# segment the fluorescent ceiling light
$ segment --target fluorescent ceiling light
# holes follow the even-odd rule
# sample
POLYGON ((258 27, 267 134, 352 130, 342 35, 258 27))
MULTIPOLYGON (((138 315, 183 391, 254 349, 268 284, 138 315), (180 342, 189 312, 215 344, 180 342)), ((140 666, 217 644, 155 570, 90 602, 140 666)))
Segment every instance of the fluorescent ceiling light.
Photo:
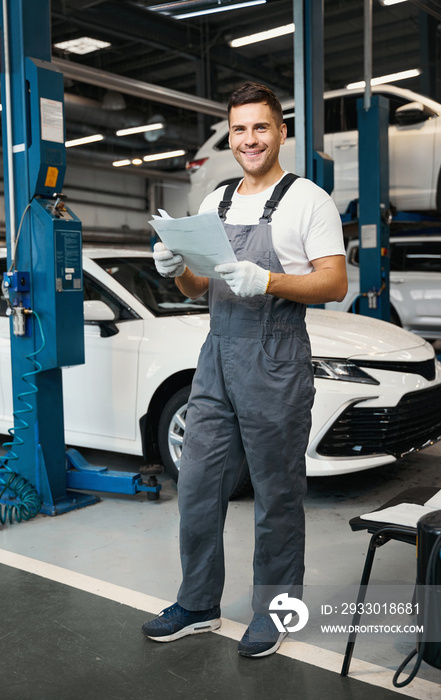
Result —
MULTIPOLYGON (((371 80, 371 85, 377 85, 406 79, 417 76, 421 74, 421 69, 412 69, 382 76, 371 80)), ((365 87, 365 81, 359 81, 357 82, 351 83, 345 86, 348 89, 355 89, 365 87)))
POLYGON ((211 14, 233 10, 264 4, 266 4, 266 0, 252 0, 249 2, 243 2, 227 5, 219 5, 212 8, 205 9, 201 10, 196 10, 192 12, 188 12, 183 14, 178 14, 172 15, 174 19, 178 20, 185 19, 211 14))
POLYGON ((82 145, 99 141, 103 140, 104 136, 101 134, 96 134, 91 136, 70 140, 65 142, 65 148, 82 145))
MULTIPOLYGON (((167 152, 149 155, 144 156, 143 160, 144 162, 148 162, 170 158, 180 156, 186 155, 187 152, 184 150, 176 150, 167 152)), ((135 158, 131 160, 126 159, 118 161, 115 161, 111 164, 115 167, 127 166, 132 164, 139 165, 143 162, 140 158, 135 158)))
POLYGON ((118 130, 116 133, 117 136, 124 136, 139 133, 162 129, 164 128, 164 123, 153 123, 155 124, 150 124, 133 127, 118 130))
POLYGON ((112 45, 108 42, 102 41, 88 37, 81 37, 76 39, 60 42, 54 44, 55 47, 74 53, 82 55, 102 49, 112 45))
POLYGON ((178 150, 150 155, 147 155, 143 157, 144 162, 148 162, 165 159, 175 157, 186 155, 186 151, 181 149, 182 150, 178 150))
POLYGON ((231 47, 235 48, 250 44, 259 42, 292 33, 294 32, 295 28, 294 24, 291 23, 286 25, 281 26, 271 29, 235 39, 228 42, 231 47))
POLYGON ((131 161, 127 159, 125 159, 123 160, 115 161, 111 164, 115 167, 120 167, 124 166, 131 165, 131 161))
POLYGON ((406 0, 379 0, 380 4, 384 6, 389 6, 397 4, 408 1, 406 0))

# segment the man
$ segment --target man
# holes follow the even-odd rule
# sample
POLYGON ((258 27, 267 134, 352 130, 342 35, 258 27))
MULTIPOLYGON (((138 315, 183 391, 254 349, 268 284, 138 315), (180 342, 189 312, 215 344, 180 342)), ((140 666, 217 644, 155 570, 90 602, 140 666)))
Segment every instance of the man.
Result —
POLYGON ((224 581, 223 530, 228 502, 245 451, 255 494, 255 536, 253 601, 254 617, 238 646, 240 655, 261 657, 275 652, 286 635, 276 628, 269 613, 269 605, 276 595, 289 592, 301 596, 304 568, 304 522, 303 499, 306 489, 305 462, 314 393, 309 341, 304 320, 306 305, 344 299, 347 289, 345 257, 340 218, 330 197, 310 181, 285 174, 279 163, 279 150, 287 138, 280 101, 267 87, 247 82, 232 94, 229 104, 229 142, 233 155, 242 167, 244 176, 239 185, 220 188, 204 199, 200 212, 217 209, 239 262, 217 266, 221 279, 198 278, 185 266, 181 256, 173 254, 161 243, 155 245, 154 257, 159 273, 175 277, 178 288, 191 299, 210 291, 210 332, 200 354, 189 400, 178 487, 181 520, 180 541, 183 577, 177 603, 143 626, 144 635, 157 641, 171 641, 186 635, 217 629, 220 625, 220 602, 224 581))

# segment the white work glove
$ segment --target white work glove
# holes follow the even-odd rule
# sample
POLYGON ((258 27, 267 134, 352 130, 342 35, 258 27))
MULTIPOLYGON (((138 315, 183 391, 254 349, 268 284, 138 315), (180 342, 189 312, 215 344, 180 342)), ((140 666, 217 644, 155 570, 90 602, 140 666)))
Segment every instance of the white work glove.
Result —
POLYGON ((248 261, 241 261, 234 263, 227 263, 216 266, 214 270, 220 274, 222 279, 225 280, 235 294, 242 297, 254 296, 266 293, 270 278, 270 271, 263 269, 256 264, 248 261))
POLYGON ((161 242, 157 242, 154 246, 153 258, 154 258, 156 269, 161 276, 169 278, 181 276, 186 268, 182 257, 180 254, 175 254, 171 251, 161 242))

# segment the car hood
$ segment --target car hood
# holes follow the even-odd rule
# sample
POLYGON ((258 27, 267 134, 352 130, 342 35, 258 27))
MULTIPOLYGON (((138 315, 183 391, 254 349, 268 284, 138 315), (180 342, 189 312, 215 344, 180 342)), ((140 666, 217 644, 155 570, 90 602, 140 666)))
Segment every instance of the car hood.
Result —
POLYGON ((186 325, 199 329, 202 332, 206 334, 208 333, 210 325, 210 318, 208 313, 201 314, 190 314, 174 317, 186 325))
POLYGON ((384 359, 388 361, 422 361, 433 357, 433 349, 424 339, 395 325, 369 317, 334 311, 315 309, 307 309, 307 327, 310 336, 313 356, 320 357, 350 358, 355 359, 367 359, 375 357, 376 360, 384 359))
MULTIPOLYGON (((316 357, 323 357, 365 359, 374 358, 378 360, 384 359, 390 361, 423 361, 433 357, 433 348, 424 339, 395 325, 368 317, 341 312, 317 309, 307 309, 306 321, 311 343, 312 355, 316 357)), ((204 314, 178 317, 181 322, 199 330, 204 334, 208 333, 209 325, 209 314, 204 314)))

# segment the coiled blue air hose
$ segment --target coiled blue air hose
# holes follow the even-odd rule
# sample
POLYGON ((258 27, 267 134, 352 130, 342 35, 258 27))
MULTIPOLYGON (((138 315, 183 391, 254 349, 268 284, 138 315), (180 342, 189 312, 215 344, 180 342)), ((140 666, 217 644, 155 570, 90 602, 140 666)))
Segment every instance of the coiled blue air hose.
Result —
POLYGON ((35 351, 25 357, 33 364, 33 370, 22 375, 22 380, 29 385, 30 390, 19 394, 17 397, 25 406, 14 411, 15 422, 19 421, 22 425, 17 425, 7 431, 13 437, 12 442, 7 442, 2 446, 8 449, 7 454, 0 458, 0 500, 7 490, 17 499, 10 504, 0 505, 0 524, 5 524, 8 520, 11 525, 14 519, 18 522, 31 519, 37 515, 41 508, 41 499, 39 493, 33 485, 18 473, 13 471, 8 464, 11 460, 18 460, 18 455, 13 451, 13 447, 24 444, 24 440, 16 432, 27 429, 30 425, 22 418, 22 414, 32 411, 34 407, 24 398, 36 394, 38 390, 37 386, 29 378, 41 371, 41 364, 35 359, 45 346, 45 339, 40 319, 37 311, 30 312, 37 321, 41 338, 41 346, 35 351))

